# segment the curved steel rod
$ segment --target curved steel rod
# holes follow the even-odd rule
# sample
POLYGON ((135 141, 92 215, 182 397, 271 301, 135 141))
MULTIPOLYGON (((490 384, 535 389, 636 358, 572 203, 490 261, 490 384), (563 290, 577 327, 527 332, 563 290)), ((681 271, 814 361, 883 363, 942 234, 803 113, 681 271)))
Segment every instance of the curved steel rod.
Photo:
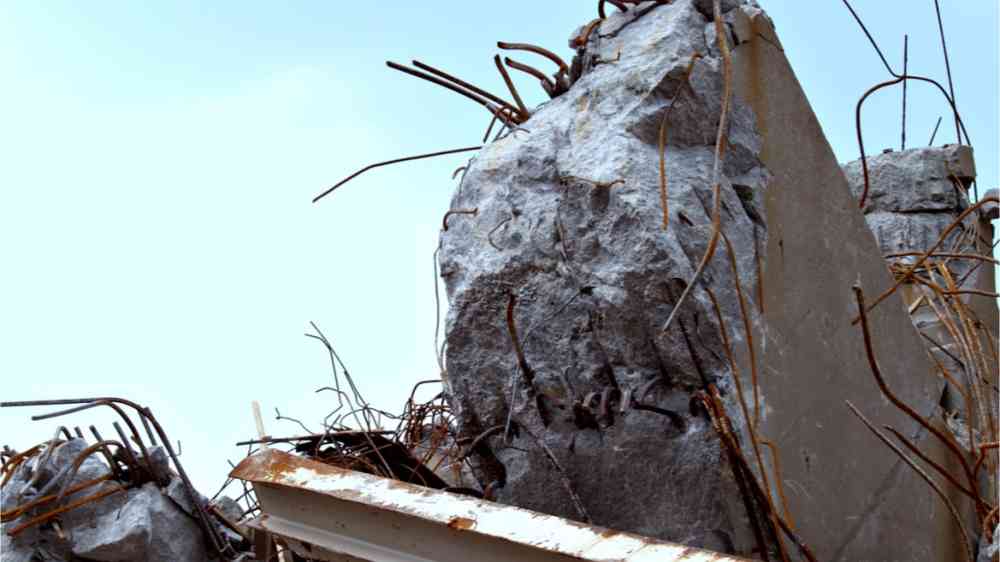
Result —
POLYGON ((561 72, 569 73, 569 67, 564 60, 554 53, 542 47, 523 43, 515 43, 497 42, 498 48, 506 50, 521 50, 535 53, 547 58, 559 66, 561 72))
POLYGON ((528 74, 538 79, 541 83, 543 88, 550 97, 553 97, 556 90, 556 84, 547 76, 543 72, 532 66, 516 61, 509 57, 505 57, 504 62, 510 67, 514 69, 528 74))
POLYGON ((483 146, 477 146, 443 151, 395 159, 381 162, 364 167, 326 190, 315 197, 312 201, 314 203, 325 197, 334 191, 334 190, 358 176, 372 169, 392 164, 429 158, 439 156, 478 150, 483 146))
POLYGON ((436 68, 416 60, 412 60, 412 64, 416 67, 436 75, 444 79, 455 83, 455 84, 511 110, 518 109, 505 100, 474 85, 436 68))

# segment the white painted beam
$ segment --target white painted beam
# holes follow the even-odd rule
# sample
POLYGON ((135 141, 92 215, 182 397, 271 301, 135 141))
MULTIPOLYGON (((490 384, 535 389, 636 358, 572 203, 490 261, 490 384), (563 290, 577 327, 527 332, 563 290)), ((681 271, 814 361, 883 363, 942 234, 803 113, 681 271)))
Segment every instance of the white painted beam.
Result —
POLYGON ((422 562, 481 562, 582 560, 586 561, 671 562, 737 562, 743 559, 682 546, 632 534, 603 529, 552 516, 335 467, 271 449, 248 458, 232 471, 232 476, 252 483, 264 513, 252 526, 285 539, 295 550, 310 558, 335 561, 422 562))

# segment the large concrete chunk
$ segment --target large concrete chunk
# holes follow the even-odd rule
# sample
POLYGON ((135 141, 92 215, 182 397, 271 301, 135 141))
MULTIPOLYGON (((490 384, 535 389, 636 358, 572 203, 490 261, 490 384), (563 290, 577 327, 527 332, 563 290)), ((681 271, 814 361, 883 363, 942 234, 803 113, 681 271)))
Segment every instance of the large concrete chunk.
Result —
MULTIPOLYGON (((713 152, 722 99, 721 58, 710 54, 703 31, 708 21, 691 0, 679 0, 668 5, 646 4, 604 20, 578 58, 583 73, 569 92, 539 108, 523 129, 485 147, 471 164, 451 207, 478 208, 477 220, 457 222, 442 235, 441 268, 451 303, 447 329, 448 389, 464 435, 471 440, 490 427, 514 426, 508 441, 496 430, 477 451, 482 485, 494 485, 499 501, 566 517, 581 518, 545 448, 557 458, 595 524, 721 551, 750 551, 747 517, 708 419, 689 413, 693 393, 712 382, 720 387, 739 425, 742 421, 714 310, 706 290, 693 290, 676 323, 665 333, 662 327, 705 251, 711 229, 713 152), (664 231, 659 189, 659 132, 664 113, 672 103, 666 154, 670 226, 664 231), (508 298, 516 295, 513 316, 533 378, 520 373, 506 321, 508 298), (684 81, 685 69, 698 53, 689 84, 684 81), (635 408, 630 397, 660 412, 635 408)), ((761 143, 750 108, 736 98, 731 114, 721 191, 723 222, 734 248, 752 322, 756 322, 758 250, 767 244, 763 200, 770 176, 758 159, 761 143)), ((722 243, 702 280, 718 300, 734 345, 744 346, 734 280, 722 243)))

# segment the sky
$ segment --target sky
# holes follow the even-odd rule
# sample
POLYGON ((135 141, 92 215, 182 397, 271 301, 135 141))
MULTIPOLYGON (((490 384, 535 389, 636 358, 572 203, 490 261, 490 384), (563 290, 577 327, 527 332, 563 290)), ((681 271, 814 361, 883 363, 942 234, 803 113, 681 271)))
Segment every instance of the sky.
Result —
MULTIPOLYGON (((118 395, 151 407, 173 441, 181 441, 181 460, 201 491, 211 494, 244 451, 233 444, 257 436, 250 403, 260 401, 269 435, 298 435, 303 430, 292 422, 275 420, 275 408, 314 429, 333 406, 331 395, 313 391, 331 383, 329 358, 319 343, 304 336, 312 320, 327 334, 371 404, 398 412, 416 381, 438 378, 434 349, 435 304, 432 256, 455 183, 450 173, 468 157, 460 155, 384 168, 366 174, 315 206, 310 198, 359 167, 384 159, 478 144, 488 120, 482 108, 454 94, 390 70, 383 61, 421 59, 497 92, 504 91, 492 61, 497 39, 547 45, 569 60, 568 36, 596 15, 596 2, 579 0, 509 0, 500 11, 485 3, 453 0, 356 2, 101 2, 0 0, 0 264, 0 401, 118 395)), ((855 103, 867 88, 887 78, 885 70, 840 0, 759 0, 772 16, 788 56, 840 161, 859 158, 854 126, 855 103)), ((941 0, 957 100, 977 151, 980 191, 998 186, 998 9, 996 0, 941 0)), ((946 80, 932 0, 853 0, 895 67, 901 66, 904 33, 910 35, 910 71, 946 80)), ((865 107, 865 140, 871 154, 900 144, 900 89, 877 93, 865 107)), ((21 450, 51 437, 59 422, 27 419, 45 409, 1 409, 0 441, 21 450)), ((926 145, 939 115, 949 115, 945 101, 929 87, 910 87, 909 146, 926 145)), ((113 433, 108 413, 86 412, 60 421, 113 433)), ((954 125, 945 117, 935 143, 955 142, 954 125)), ((545 96, 531 79, 519 86, 531 104, 545 96)))

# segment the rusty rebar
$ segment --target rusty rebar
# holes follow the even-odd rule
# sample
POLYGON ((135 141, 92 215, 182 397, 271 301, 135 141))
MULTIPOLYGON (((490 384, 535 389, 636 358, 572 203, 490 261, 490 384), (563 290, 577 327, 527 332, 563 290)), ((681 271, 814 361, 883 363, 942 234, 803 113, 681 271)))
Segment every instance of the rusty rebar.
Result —
POLYGON ((941 123, 943 119, 940 115, 933 130, 932 134, 928 143, 928 146, 933 146, 934 141, 935 139, 941 123))
MULTIPOLYGON (((903 83, 902 110, 901 145, 901 150, 906 151, 906 128, 907 106, 907 83, 905 80, 903 83)), ((908 75, 908 35, 904 35, 903 75, 908 75)))
POLYGON ((391 61, 386 62, 388 67, 443 87, 461 95, 473 101, 487 109, 490 113, 496 115, 500 107, 492 103, 488 100, 472 92, 440 78, 436 76, 415 70, 391 61))
POLYGON ((872 87, 861 97, 856 106, 856 133, 861 155, 864 186, 859 202, 859 208, 863 209, 867 200, 870 187, 870 180, 862 128, 862 110, 865 100, 874 93, 884 88, 904 81, 904 77, 899 77, 888 81, 883 82, 872 87))
POLYGON ((15 527, 6 533, 11 537, 15 537, 24 531, 32 527, 50 520, 64 513, 69 511, 97 501, 113 494, 125 491, 124 487, 120 485, 116 485, 112 487, 92 495, 66 505, 31 519, 15 527))
POLYGON ((497 47, 504 50, 519 50, 531 52, 543 56, 558 65, 561 73, 568 74, 570 69, 566 62, 556 54, 542 47, 530 44, 522 43, 517 43, 497 42, 497 47))
POLYGON ((478 208, 474 208, 472 209, 453 209, 448 211, 444 216, 442 222, 442 227, 443 231, 448 231, 448 220, 451 216, 456 215, 471 215, 475 216, 478 215, 478 208))
MULTIPOLYGON (((950 62, 945 33, 942 20, 939 2, 938 0, 934 0, 938 26, 945 63, 950 95, 953 101, 957 104, 955 95, 950 62)), ((960 145, 962 141, 962 132, 958 120, 956 118, 956 127, 957 141, 960 145)))
POLYGON ((598 12, 600 19, 606 19, 605 4, 610 3, 623 12, 627 10, 627 6, 621 2, 617 0, 599 0, 598 5, 598 12))
MULTIPOLYGON (((959 461, 967 478, 970 488, 976 489, 977 485, 974 475, 964 455, 957 445, 941 431, 894 394, 885 381, 875 356, 867 316, 863 289, 856 283, 853 288, 856 298, 859 314, 865 350, 871 372, 882 394, 897 408, 938 438, 953 454, 959 461)), ((981 513, 983 502, 981 498, 976 499, 977 512, 981 513)))
MULTIPOLYGON (((56 494, 49 494, 31 501, 23 505, 17 506, 9 510, 0 513, 0 521, 7 522, 18 518, 26 512, 30 510, 58 499, 60 497, 56 494)), ((113 474, 106 474, 106 475, 80 483, 69 488, 64 492, 67 494, 73 494, 107 481, 113 478, 113 474)))
POLYGON ((519 115, 520 122, 526 121, 530 118, 531 114, 522 99, 499 55, 494 55, 494 61, 495 65, 502 77, 508 89, 515 101, 519 115))
POLYGON ((512 68, 528 74, 538 79, 546 92, 550 98, 557 96, 557 84, 540 70, 532 66, 517 61, 509 57, 504 57, 504 63, 512 68))
POLYGON ((920 476, 930 486, 946 505, 951 513, 962 535, 963 549, 967 562, 974 562, 974 556, 970 544, 970 537, 954 504, 935 481, 897 446, 883 434, 849 401, 845 401, 848 406, 870 431, 920 476))
POLYGON ((425 159, 440 156, 472 151, 481 149, 483 146, 476 146, 435 152, 413 156, 394 159, 373 164, 365 167, 342 180, 315 197, 312 201, 314 203, 325 197, 341 186, 362 174, 372 169, 388 165, 404 162, 425 159))
POLYGON ((937 472, 960 491, 974 501, 976 501, 976 495, 970 490, 957 481, 945 468, 922 452, 919 448, 908 439, 900 432, 891 426, 885 425, 884 424, 883 428, 891 433, 908 449, 914 454, 937 472))
POLYGON ((658 135, 659 151, 660 190, 661 206, 663 214, 663 230, 666 231, 669 225, 669 206, 667 186, 666 161, 666 145, 667 129, 669 120, 677 101, 684 90, 685 86, 689 86, 689 81, 696 62, 702 55, 696 52, 692 56, 687 67, 681 84, 663 115, 658 135))
POLYGON ((732 90, 732 58, 718 2, 715 4, 715 25, 717 41, 723 60, 723 91, 720 117, 717 130, 712 176, 713 193, 712 234, 704 254, 694 274, 674 306, 661 331, 666 332, 670 327, 688 296, 701 277, 707 265, 715 253, 721 231, 721 181, 720 177, 722 162, 726 146, 725 137, 727 129, 732 90))
MULTIPOLYGON (((971 214, 987 203, 991 202, 1000 204, 1000 198, 996 197, 984 197, 961 213, 941 234, 936 242, 901 276, 896 279, 893 285, 867 306, 866 311, 870 311, 888 297, 913 275, 913 274, 938 248, 947 238, 957 226, 962 224, 965 219, 971 214)), ((852 325, 856 324, 860 321, 860 316, 852 319, 852 325)))
MULTIPOLYGON (((774 518, 776 514, 769 481, 760 448, 754 422, 751 418, 743 390, 739 372, 736 364, 728 335, 728 331, 716 297, 711 289, 706 286, 706 291, 712 303, 723 342, 725 355, 730 365, 740 407, 747 425, 747 431, 751 441, 751 445, 766 492, 768 514, 772 519, 772 524, 777 528, 778 524, 774 518)), ((745 314, 745 304, 742 298, 742 293, 738 290, 742 306, 745 314)), ((734 282, 739 287, 739 278, 737 273, 734 282)), ((723 407, 719 404, 722 414, 727 416, 723 407)), ((780 548, 784 553, 784 547, 782 543, 780 548)), ((781 543, 781 538, 777 537, 778 542, 781 543)))
POLYGON ((453 83, 510 110, 515 111, 518 109, 505 100, 495 95, 472 84, 434 67, 415 59, 411 61, 414 66, 423 70, 429 72, 453 83))

